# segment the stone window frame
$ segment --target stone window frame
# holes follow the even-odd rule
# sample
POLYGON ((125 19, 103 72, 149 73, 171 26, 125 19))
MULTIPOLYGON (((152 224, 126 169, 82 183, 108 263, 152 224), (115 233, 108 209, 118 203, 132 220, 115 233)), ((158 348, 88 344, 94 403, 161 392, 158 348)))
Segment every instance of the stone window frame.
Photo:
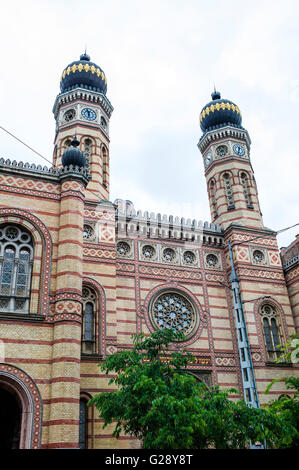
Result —
POLYGON ((83 231, 82 236, 83 234, 83 243, 97 243, 98 241, 97 232, 96 227, 97 229, 97 223, 92 221, 86 220, 84 220, 83 227, 83 231), (84 231, 86 226, 90 227, 92 229, 93 233, 89 238, 84 238, 84 231))
POLYGON ((222 258, 220 253, 215 251, 209 250, 205 250, 203 251, 204 261, 204 265, 205 269, 212 270, 221 270, 223 269, 222 264, 222 258), (213 255, 217 257, 217 262, 215 266, 208 264, 207 259, 208 255, 213 255))
POLYGON ((269 266, 269 260, 268 251, 266 248, 258 246, 249 246, 249 253, 251 264, 257 266, 269 266), (261 262, 259 262, 255 260, 253 255, 256 250, 261 252, 263 254, 264 258, 261 262))
POLYGON ((280 344, 285 345, 285 338, 282 319, 280 310, 271 299, 261 302, 258 307, 258 312, 260 321, 263 340, 263 344, 267 360, 272 363, 276 361, 282 352, 276 347, 280 344), (275 320, 275 325, 277 329, 277 333, 279 341, 276 341, 271 326, 272 320, 275 320), (267 305, 273 313, 266 314, 263 310, 267 305), (264 320, 267 319, 268 323, 269 331, 266 333, 264 320), (271 346, 271 348, 268 347, 271 346))
POLYGON ((7 239, 0 242, 0 297, 1 303, 5 300, 7 301, 7 305, 0 307, 0 312, 3 312, 12 314, 17 313, 24 314, 28 314, 30 310, 31 287, 34 258, 34 240, 29 230, 15 223, 2 223, 0 226, 0 230, 4 232, 4 238, 5 236, 5 232, 10 228, 15 229, 18 233, 15 240, 11 240, 7 239), (14 251, 13 263, 11 280, 9 284, 4 283, 11 286, 8 294, 2 293, 2 284, 4 263, 10 261, 5 261, 5 250, 11 247, 14 251), (17 283, 17 277, 20 275, 26 275, 26 282, 24 295, 17 295, 16 291, 17 283), (29 260, 25 263, 20 259, 19 255, 22 248, 29 252, 29 260), (25 273, 18 272, 21 264, 25 265, 25 273), (17 308, 17 301, 21 301, 23 304, 22 308, 17 308), (28 240, 20 240, 23 235, 28 236, 28 240))
POLYGON ((160 262, 159 249, 159 245, 156 243, 152 243, 148 241, 142 241, 144 242, 139 242, 138 250, 139 252, 139 260, 143 262, 153 262, 158 263, 160 262), (151 246, 154 250, 154 254, 152 258, 148 258, 144 256, 143 252, 143 248, 146 246, 151 246))
POLYGON ((200 267, 200 264, 198 250, 196 250, 189 248, 181 248, 181 262, 180 264, 185 267, 192 268, 196 268, 200 267), (195 258, 193 263, 187 263, 184 259, 184 254, 187 252, 191 252, 195 257, 195 258))
POLYGON ((133 240, 122 238, 116 240, 116 257, 122 259, 134 259, 134 253, 133 240), (123 255, 122 255, 117 251, 117 247, 119 243, 121 243, 122 242, 128 244, 129 248, 129 252, 127 254, 123 255))
POLYGON ((171 245, 167 245, 161 244, 160 246, 159 244, 160 254, 160 263, 162 264, 179 265, 180 263, 180 259, 178 247, 173 246, 171 245), (168 250, 172 250, 174 254, 174 258, 170 260, 167 260, 164 256, 164 252, 168 250))
POLYGON ((221 177, 221 185, 224 191, 225 198, 227 206, 227 210, 230 210, 235 209, 235 205, 234 194, 233 189, 234 177, 231 171, 230 170, 226 170, 222 172, 221 177))
POLYGON ((99 354, 98 348, 99 326, 99 299, 97 291, 91 286, 83 283, 82 290, 82 319, 81 342, 81 354, 99 354), (87 312, 92 314, 91 339, 85 337, 86 317, 86 308, 87 304, 92 304, 92 312, 87 312), (84 294, 84 290, 88 291, 88 295, 86 297, 84 294))

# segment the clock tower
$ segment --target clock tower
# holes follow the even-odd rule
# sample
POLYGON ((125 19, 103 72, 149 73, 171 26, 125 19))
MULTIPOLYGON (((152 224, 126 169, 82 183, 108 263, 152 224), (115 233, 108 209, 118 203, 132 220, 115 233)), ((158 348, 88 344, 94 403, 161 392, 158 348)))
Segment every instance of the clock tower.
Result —
POLYGON ((202 110, 200 114, 200 124, 203 134, 199 141, 198 146, 202 154, 204 164, 212 221, 225 229, 232 224, 258 229, 263 227, 262 215, 259 207, 258 193, 250 158, 250 148, 251 142, 247 130, 242 127, 242 120, 241 113, 237 105, 226 99, 221 99, 220 92, 214 91, 212 95, 212 100, 202 110))
POLYGON ((113 109, 112 105, 106 96, 107 88, 107 80, 102 68, 90 61, 90 57, 85 53, 80 56, 80 60, 72 62, 63 71, 60 83, 60 92, 56 98, 53 111, 56 122, 56 131, 54 145, 53 165, 55 169, 62 166, 62 155, 70 145, 75 135, 80 144, 80 149, 85 155, 91 178, 87 187, 87 199, 98 201, 100 199, 109 200, 109 122, 113 109))

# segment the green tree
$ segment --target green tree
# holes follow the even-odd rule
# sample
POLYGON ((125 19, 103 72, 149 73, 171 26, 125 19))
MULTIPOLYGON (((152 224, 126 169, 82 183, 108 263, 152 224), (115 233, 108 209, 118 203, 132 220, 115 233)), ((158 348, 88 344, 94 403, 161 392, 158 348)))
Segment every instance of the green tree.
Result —
POLYGON ((235 401, 229 399, 229 393, 238 391, 232 390, 223 391, 217 387, 209 389, 186 371, 187 366, 194 362, 194 357, 185 350, 174 349, 177 340, 183 339, 183 336, 168 330, 155 331, 150 337, 140 334, 133 337, 134 343, 132 350, 124 351, 108 356, 99 367, 107 374, 116 374, 109 382, 117 386, 116 390, 95 395, 89 403, 94 403, 105 426, 115 422, 113 435, 118 438, 121 432, 142 440, 144 449, 200 449, 212 447, 217 449, 232 448, 246 448, 251 442, 267 440, 268 446, 275 447, 277 442, 283 442, 286 447, 291 439, 289 435, 293 431, 292 427, 288 428, 279 416, 264 409, 257 409, 247 406, 243 400, 235 401))
MULTIPOLYGON (((299 448, 299 377, 289 376, 290 377, 278 378, 272 380, 266 389, 265 393, 268 394, 275 383, 280 382, 284 382, 287 390, 290 390, 291 396, 286 394, 275 400, 270 401, 266 406, 269 412, 279 417, 292 431, 289 436, 291 440, 286 445, 283 439, 277 441, 276 445, 281 448, 286 447, 299 448)), ((280 349, 282 353, 276 361, 278 363, 284 362, 298 364, 299 360, 299 335, 293 335, 285 345, 281 345, 280 349)))

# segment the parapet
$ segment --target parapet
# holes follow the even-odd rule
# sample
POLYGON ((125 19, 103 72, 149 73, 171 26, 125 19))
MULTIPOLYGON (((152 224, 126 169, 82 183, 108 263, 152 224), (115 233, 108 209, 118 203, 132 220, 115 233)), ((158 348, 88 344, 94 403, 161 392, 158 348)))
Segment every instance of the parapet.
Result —
POLYGON ((172 239, 217 245, 223 245, 223 232, 218 224, 176 217, 172 215, 161 215, 160 213, 136 211, 132 202, 127 200, 115 199, 114 204, 116 211, 116 224, 118 237, 124 237, 135 236, 147 238, 164 239, 172 239))

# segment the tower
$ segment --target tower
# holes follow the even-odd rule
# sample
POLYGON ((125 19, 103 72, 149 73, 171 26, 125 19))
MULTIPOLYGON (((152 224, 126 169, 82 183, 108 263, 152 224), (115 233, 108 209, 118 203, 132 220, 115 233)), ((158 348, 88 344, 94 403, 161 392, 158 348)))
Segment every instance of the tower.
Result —
POLYGON ((236 224, 259 229, 263 227, 262 216, 259 205, 257 188, 250 159, 250 148, 251 142, 247 130, 242 127, 242 120, 241 113, 237 105, 226 99, 221 99, 220 92, 214 91, 212 95, 212 101, 205 105, 200 114, 200 124, 203 134, 198 145, 203 157, 212 221, 217 223, 225 229, 231 224, 236 224))
POLYGON ((91 176, 87 189, 87 200, 109 199, 109 123, 113 108, 106 96, 107 88, 107 80, 102 68, 90 61, 90 57, 85 53, 80 56, 80 60, 71 62, 63 71, 60 83, 60 92, 56 98, 53 111, 56 122, 56 131, 54 143, 53 166, 58 169, 62 164, 61 159, 64 152, 71 143, 74 134, 80 142, 80 149, 85 155, 91 176))

